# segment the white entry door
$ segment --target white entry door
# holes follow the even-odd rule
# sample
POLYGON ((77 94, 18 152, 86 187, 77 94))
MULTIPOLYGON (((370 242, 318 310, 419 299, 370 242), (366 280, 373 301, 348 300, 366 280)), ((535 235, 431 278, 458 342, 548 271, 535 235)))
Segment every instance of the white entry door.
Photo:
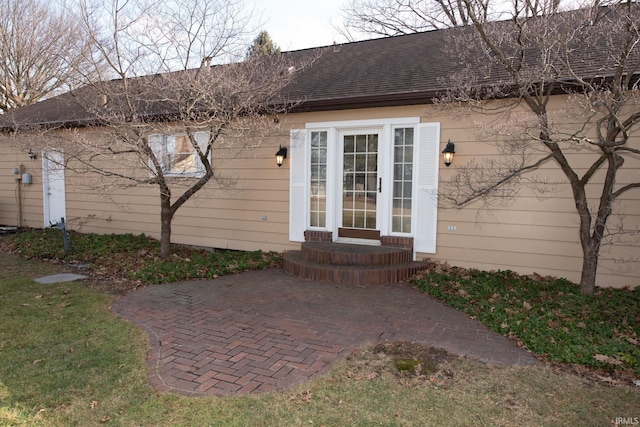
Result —
POLYGON ((43 182, 44 204, 44 225, 47 227, 60 222, 66 216, 65 185, 64 166, 64 157, 61 152, 53 151, 43 153, 42 159, 43 165, 43 182))

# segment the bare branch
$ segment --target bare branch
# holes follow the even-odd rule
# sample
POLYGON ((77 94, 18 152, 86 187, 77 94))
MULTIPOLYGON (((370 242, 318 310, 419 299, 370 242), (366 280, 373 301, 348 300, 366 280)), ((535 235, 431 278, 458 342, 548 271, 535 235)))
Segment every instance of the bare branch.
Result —
POLYGON ((629 190, 637 188, 640 188, 640 183, 630 183, 618 189, 618 190, 613 193, 613 198, 617 198, 624 193, 629 190))
POLYGON ((342 10, 345 27, 342 32, 349 40, 353 40, 353 33, 372 36, 391 36, 467 25, 471 23, 467 7, 472 7, 476 16, 481 19, 486 20, 489 14, 489 0, 468 0, 468 4, 462 0, 352 0, 342 10))
MULTIPOLYGON (((517 167, 507 166, 500 166, 495 162, 480 165, 472 162, 465 166, 461 167, 455 176, 449 180, 442 182, 443 190, 440 194, 443 198, 451 203, 452 207, 461 208, 476 200, 484 200, 486 205, 489 199, 497 197, 501 199, 514 199, 514 187, 507 187, 507 184, 519 185, 518 180, 525 172, 539 168, 543 164, 552 159, 552 155, 547 155, 534 163, 517 167)), ((446 202, 443 206, 447 206, 446 202)))

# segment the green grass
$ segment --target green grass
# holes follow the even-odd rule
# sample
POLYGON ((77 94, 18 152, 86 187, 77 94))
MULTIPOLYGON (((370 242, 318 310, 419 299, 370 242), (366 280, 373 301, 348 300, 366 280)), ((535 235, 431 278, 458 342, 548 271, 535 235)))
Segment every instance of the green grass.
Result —
POLYGON ((640 286, 632 290, 626 289, 598 288, 593 296, 580 295, 578 286, 561 279, 523 277, 508 271, 490 272, 454 269, 433 271, 416 281, 417 287, 431 296, 467 313, 491 329, 518 340, 530 350, 551 360, 602 369, 609 372, 628 370, 640 378, 640 286))
MULTIPOLYGON (((86 289, 81 283, 67 283, 48 285, 38 284, 22 274, 5 273, 0 280, 0 347, 2 355, 0 362, 0 425, 27 425, 45 419, 53 422, 60 416, 70 423, 81 423, 81 413, 95 402, 103 402, 104 407, 95 408, 95 415, 99 418, 107 414, 114 403, 112 396, 126 390, 127 394, 118 398, 124 406, 133 404, 151 393, 146 383, 146 370, 140 361, 145 359, 147 345, 142 332, 113 316, 108 310, 109 297, 86 289), (69 408, 74 408, 72 415, 66 413, 69 408)), ((54 265, 45 270, 36 267, 38 274, 58 272, 54 265)), ((32 263, 21 262, 20 272, 29 271, 32 263)), ((7 265, 5 254, 1 265, 7 265)))

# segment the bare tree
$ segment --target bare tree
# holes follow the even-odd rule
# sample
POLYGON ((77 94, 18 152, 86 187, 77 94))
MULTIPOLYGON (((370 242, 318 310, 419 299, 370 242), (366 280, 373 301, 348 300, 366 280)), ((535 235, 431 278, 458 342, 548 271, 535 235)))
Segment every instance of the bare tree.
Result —
POLYGON ((86 86, 62 98, 82 108, 84 129, 50 129, 44 133, 45 144, 64 148, 67 169, 78 174, 88 173, 109 179, 103 181, 111 188, 152 184, 158 187, 160 199, 161 253, 164 258, 170 254, 172 220, 177 210, 216 176, 211 158, 214 150, 239 139, 244 144, 261 137, 266 128, 274 126, 273 115, 287 110, 287 102, 279 98, 282 88, 295 76, 296 66, 283 55, 268 55, 252 57, 239 62, 231 61, 244 56, 247 46, 247 19, 240 1, 179 2, 114 0, 108 4, 84 4, 80 10, 86 33, 109 66, 108 76, 116 76, 113 80, 88 81, 86 86))
POLYGON ((78 24, 65 13, 62 4, 38 0, 3 0, 0 4, 0 110, 4 112, 16 108, 31 104, 64 91, 78 82, 79 75, 86 74, 85 59, 89 56, 90 45, 82 35, 78 24))
MULTIPOLYGON (((393 36, 437 29, 467 25, 471 23, 466 3, 462 0, 352 0, 343 9, 344 27, 341 31, 350 41, 355 38, 354 33, 372 36, 393 36)), ((488 19, 490 11, 490 0, 474 0, 470 3, 475 16, 483 20, 488 19)))
POLYGON ((451 45, 464 50, 466 59, 465 80, 452 77, 452 90, 438 101, 444 103, 460 103, 481 110, 497 105, 486 101, 499 99, 498 108, 511 118, 495 132, 502 136, 500 160, 480 160, 459 168, 458 173, 442 186, 442 201, 459 208, 478 199, 489 205, 497 200, 511 200, 518 195, 518 188, 525 184, 546 185, 545 179, 535 176, 543 165, 556 165, 570 186, 579 220, 579 236, 583 255, 580 288, 582 294, 593 294, 602 244, 607 235, 607 224, 622 195, 640 187, 638 179, 619 179, 627 161, 637 166, 640 153, 637 134, 640 121, 640 7, 634 1, 620 1, 604 6, 597 4, 576 11, 557 13, 557 5, 521 4, 516 1, 510 21, 488 23, 474 13, 471 0, 466 0, 474 31, 460 31, 451 45), (550 105, 558 92, 568 95, 563 117, 550 105))

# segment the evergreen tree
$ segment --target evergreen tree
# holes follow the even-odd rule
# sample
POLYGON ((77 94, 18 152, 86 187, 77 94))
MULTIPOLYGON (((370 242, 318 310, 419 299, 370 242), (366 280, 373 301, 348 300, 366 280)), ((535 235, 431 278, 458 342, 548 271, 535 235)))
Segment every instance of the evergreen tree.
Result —
POLYGON ((254 39, 253 43, 249 48, 247 53, 247 57, 250 57, 258 55, 268 55, 276 53, 280 53, 280 47, 273 42, 270 36, 267 31, 263 31, 258 34, 258 36, 254 39))

